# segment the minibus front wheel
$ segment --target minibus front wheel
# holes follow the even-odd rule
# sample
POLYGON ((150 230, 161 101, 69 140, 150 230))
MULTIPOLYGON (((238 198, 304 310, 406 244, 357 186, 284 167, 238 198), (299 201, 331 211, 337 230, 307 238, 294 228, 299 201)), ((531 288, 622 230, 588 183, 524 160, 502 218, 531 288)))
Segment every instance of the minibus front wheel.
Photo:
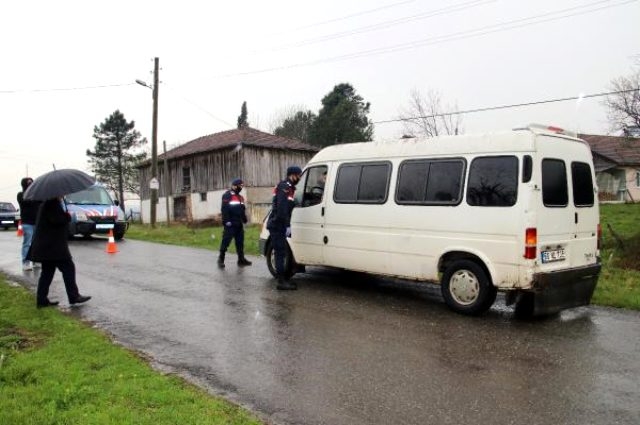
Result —
MULTIPOLYGON (((267 244, 265 251, 265 255, 269 272, 275 277, 277 277, 277 274, 275 264, 275 251, 270 240, 267 244)), ((296 270, 295 263, 292 253, 287 243, 284 265, 285 271, 285 278, 289 278, 294 275, 296 270)))
POLYGON ((462 259, 451 262, 446 268, 442 277, 441 286, 442 295, 447 305, 456 312, 468 315, 478 315, 487 311, 496 299, 497 291, 489 279, 484 269, 475 262, 467 259, 462 259))

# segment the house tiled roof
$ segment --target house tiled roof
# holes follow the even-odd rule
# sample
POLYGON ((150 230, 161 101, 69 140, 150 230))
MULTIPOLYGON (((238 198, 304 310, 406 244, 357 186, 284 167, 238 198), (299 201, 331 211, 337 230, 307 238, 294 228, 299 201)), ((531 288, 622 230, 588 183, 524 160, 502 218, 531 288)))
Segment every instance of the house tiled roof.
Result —
POLYGON ((640 138, 609 136, 593 135, 579 134, 578 137, 586 141, 590 146, 593 154, 599 156, 604 160, 612 162, 620 166, 636 166, 640 165, 640 138))
MULTIPOLYGON (((179 158, 205 152, 234 148, 239 145, 275 149, 295 150, 299 151, 316 152, 320 150, 318 147, 298 141, 298 140, 277 136, 251 128, 229 130, 201 137, 188 142, 168 151, 166 155, 168 159, 179 158)), ((159 155, 158 158, 163 159, 165 155, 159 155)))

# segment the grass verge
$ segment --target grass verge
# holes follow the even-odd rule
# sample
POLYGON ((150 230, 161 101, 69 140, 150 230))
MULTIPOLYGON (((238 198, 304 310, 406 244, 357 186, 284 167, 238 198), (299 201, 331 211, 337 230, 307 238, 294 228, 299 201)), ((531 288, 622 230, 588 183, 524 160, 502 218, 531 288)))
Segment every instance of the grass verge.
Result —
POLYGON ((0 424, 134 424, 138 425, 187 424, 261 424, 259 420, 244 410, 221 399, 215 398, 178 377, 162 374, 154 370, 135 354, 111 342, 104 334, 54 309, 35 309, 33 295, 23 288, 8 285, 4 276, 0 275, 0 379, 0 424))
MULTIPOLYGON (((223 228, 219 226, 212 227, 192 228, 183 224, 173 223, 171 225, 161 224, 157 224, 155 230, 148 225, 136 224, 131 224, 126 234, 126 238, 173 245, 186 246, 207 249, 217 251, 220 246, 223 228)), ((245 254, 259 255, 259 250, 258 243, 261 226, 257 225, 249 225, 245 227, 245 254)), ((233 240, 229 248, 229 252, 235 252, 235 245, 233 240)))
MULTIPOLYGON (((603 235, 603 244, 601 252, 603 268, 592 302, 599 305, 618 307, 640 310, 640 203, 638 204, 606 204, 600 206, 603 235)), ((147 225, 133 224, 127 233, 127 238, 170 244, 203 248, 213 250, 219 249, 222 232, 222 227, 190 228, 181 224, 159 225, 153 230, 147 225)), ((258 245, 260 226, 252 225, 245 228, 245 253, 258 255, 258 245)), ((235 249, 232 242, 230 252, 235 249)))
POLYGON ((603 234, 601 254, 603 269, 592 302, 596 304, 640 310, 640 204, 607 204, 600 207, 601 215, 600 220, 603 234))

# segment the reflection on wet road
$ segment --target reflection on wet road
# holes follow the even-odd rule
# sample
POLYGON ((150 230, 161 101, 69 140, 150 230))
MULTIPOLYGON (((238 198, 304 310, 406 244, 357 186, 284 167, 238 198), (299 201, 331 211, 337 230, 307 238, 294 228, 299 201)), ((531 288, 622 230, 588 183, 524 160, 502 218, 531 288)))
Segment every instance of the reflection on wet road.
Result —
MULTIPOLYGON (((215 268, 216 252, 131 241, 118 243, 119 254, 105 254, 105 239, 72 241, 71 248, 77 265, 80 290, 93 296, 91 302, 68 311, 110 332, 118 342, 153 357, 155 366, 178 374, 255 411, 270 422, 288 424, 440 424, 479 423, 506 424, 640 424, 640 313, 593 307, 576 309, 546 320, 518 321, 501 301, 486 315, 477 319, 458 315, 445 308, 437 286, 400 282, 316 268, 295 277, 299 291, 277 292, 262 259, 252 258, 254 266, 238 269, 232 255, 225 270, 215 268)), ((0 234, 0 269, 34 289, 37 275, 20 271, 19 240, 13 232, 0 234)), ((52 287, 52 297, 66 303, 59 273, 52 287)))

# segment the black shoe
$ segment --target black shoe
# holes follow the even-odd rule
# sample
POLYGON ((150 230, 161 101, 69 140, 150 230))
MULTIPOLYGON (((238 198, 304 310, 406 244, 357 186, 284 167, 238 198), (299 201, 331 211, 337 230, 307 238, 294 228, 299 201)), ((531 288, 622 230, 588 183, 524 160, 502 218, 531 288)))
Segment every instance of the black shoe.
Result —
POLYGON ((297 289, 297 285, 293 282, 286 280, 283 278, 278 278, 278 283, 276 287, 279 290, 295 290, 297 289))
POLYGON ((248 266, 252 265, 252 262, 248 260, 244 257, 240 257, 238 260, 237 265, 240 266, 248 266))
POLYGON ((37 308, 41 308, 53 306, 57 306, 59 303, 59 301, 52 301, 46 300, 46 302, 44 303, 37 303, 37 308))
POLYGON ((70 302, 70 304, 78 304, 83 303, 90 300, 91 298, 91 296, 87 296, 79 295, 76 299, 70 302))
POLYGON ((224 260, 222 260, 218 259, 217 264, 219 268, 225 268, 225 265, 224 260))

